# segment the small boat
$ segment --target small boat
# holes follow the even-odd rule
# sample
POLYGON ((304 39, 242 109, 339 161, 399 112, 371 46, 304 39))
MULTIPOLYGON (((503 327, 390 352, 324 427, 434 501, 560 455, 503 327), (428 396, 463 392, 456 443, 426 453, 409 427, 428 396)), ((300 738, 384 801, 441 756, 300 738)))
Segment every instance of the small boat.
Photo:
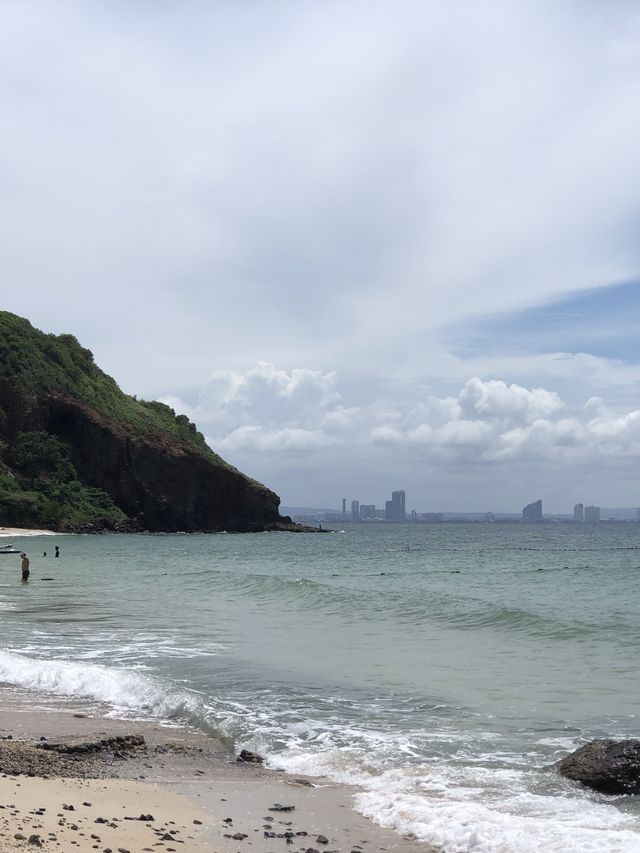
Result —
POLYGON ((20 554, 21 551, 13 548, 14 545, 8 544, 6 545, 0 546, 0 554, 20 554))

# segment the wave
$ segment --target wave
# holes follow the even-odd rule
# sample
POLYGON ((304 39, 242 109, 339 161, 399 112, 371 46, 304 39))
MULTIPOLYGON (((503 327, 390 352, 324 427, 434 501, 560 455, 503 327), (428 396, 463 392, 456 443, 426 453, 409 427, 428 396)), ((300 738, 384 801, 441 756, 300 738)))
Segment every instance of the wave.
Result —
POLYGON ((164 720, 188 720, 211 732, 231 736, 249 745, 258 745, 272 767, 296 774, 322 775, 334 781, 359 786, 355 798, 357 810, 378 823, 442 847, 445 853, 532 853, 541 849, 553 853, 609 851, 631 853, 640 849, 637 819, 618 810, 615 806, 564 781, 523 765, 516 755, 506 755, 497 763, 493 733, 461 732, 443 718, 440 732, 436 724, 431 731, 401 732, 391 718, 383 720, 379 708, 360 708, 360 720, 356 723, 351 705, 336 697, 324 696, 325 712, 316 707, 316 718, 309 717, 310 707, 304 696, 284 697, 265 691, 259 696, 208 698, 145 672, 94 663, 36 657, 6 650, 0 652, 0 681, 51 694, 86 698, 108 704, 117 716, 137 715, 164 720), (475 745, 473 760, 462 763, 455 752, 437 748, 438 740, 475 745), (432 759, 425 765, 424 751, 429 742, 432 759))
POLYGON ((355 796, 355 806, 365 817, 405 835, 410 834, 449 853, 557 853, 636 853, 640 847, 640 835, 637 818, 623 812, 610 803, 597 800, 595 796, 576 790, 562 779, 542 793, 532 789, 531 772, 508 768, 464 767, 442 763, 375 771, 359 763, 345 751, 319 754, 289 753, 272 759, 270 765, 295 774, 321 775, 343 784, 357 785, 360 790, 355 796))
POLYGON ((55 695, 91 699, 108 704, 114 711, 142 713, 146 716, 162 719, 202 716, 202 700, 198 695, 185 690, 169 688, 165 681, 143 673, 91 663, 82 663, 61 659, 44 659, 5 651, 0 652, 0 681, 55 695))

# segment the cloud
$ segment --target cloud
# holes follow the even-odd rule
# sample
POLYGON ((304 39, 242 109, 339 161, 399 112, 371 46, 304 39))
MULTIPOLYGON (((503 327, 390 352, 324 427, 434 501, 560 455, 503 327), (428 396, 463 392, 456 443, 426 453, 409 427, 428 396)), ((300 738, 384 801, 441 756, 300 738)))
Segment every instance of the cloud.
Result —
POLYGON ((443 328, 464 320, 548 301, 560 294, 630 278, 639 271, 633 224, 638 214, 640 124, 634 119, 640 61, 640 23, 633 4, 482 3, 435 2, 318 4, 282 3, 273 8, 222 3, 128 7, 71 2, 55 8, 35 2, 5 5, 0 13, 0 46, 3 52, 2 114, 10 130, 0 142, 5 174, 0 212, 4 238, 0 267, 6 307, 27 315, 47 330, 72 331, 89 344, 106 368, 139 394, 203 383, 210 364, 243 371, 259 360, 361 371, 402 348, 412 333, 434 342, 443 328))
POLYGON ((299 368, 287 372, 267 363, 260 363, 245 373, 217 373, 202 391, 196 404, 190 407, 176 397, 163 400, 195 420, 205 432, 212 446, 233 460, 252 459, 255 454, 302 454, 309 458, 340 447, 350 461, 374 448, 400 452, 418 460, 440 465, 451 463, 486 466, 535 461, 571 464, 640 457, 640 411, 614 412, 599 397, 592 397, 578 407, 567 404, 557 392, 541 387, 527 388, 519 384, 473 377, 467 380, 456 396, 427 396, 404 408, 390 405, 388 400, 370 399, 361 405, 347 406, 341 394, 337 374, 299 368))
POLYGON ((619 414, 609 410, 599 398, 590 398, 579 411, 567 412, 567 406, 557 393, 541 388, 527 389, 515 384, 508 385, 500 380, 483 381, 476 377, 468 380, 457 398, 429 400, 418 408, 423 419, 432 411, 436 417, 416 424, 416 411, 407 412, 404 426, 378 426, 371 431, 373 443, 417 448, 432 459, 490 465, 495 463, 540 461, 545 462, 582 463, 640 457, 640 410, 619 414), (449 420, 443 422, 442 411, 449 412, 449 420))
POLYGON ((194 406, 190 406, 179 398, 168 396, 163 401, 193 419, 211 436, 210 441, 219 451, 228 453, 253 451, 280 452, 303 451, 326 447, 341 442, 340 436, 351 426, 351 420, 356 410, 344 409, 337 389, 337 374, 297 367, 288 372, 275 368, 271 363, 261 362, 243 374, 236 372, 216 372, 202 390, 194 406))
POLYGON ((259 426, 243 426, 234 430, 222 438, 217 445, 222 452, 282 452, 286 453, 322 449, 337 443, 337 439, 320 430, 313 430, 294 428, 285 428, 273 431, 269 431, 259 426))

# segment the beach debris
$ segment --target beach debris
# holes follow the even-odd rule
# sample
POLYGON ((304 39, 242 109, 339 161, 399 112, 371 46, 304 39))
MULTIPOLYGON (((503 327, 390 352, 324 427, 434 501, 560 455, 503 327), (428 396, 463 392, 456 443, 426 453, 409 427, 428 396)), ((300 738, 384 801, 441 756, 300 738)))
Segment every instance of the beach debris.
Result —
POLYGON ((284 805, 279 803, 275 803, 272 807, 269 807, 268 811, 283 812, 290 812, 296 809, 294 805, 284 805))
POLYGON ((263 757, 258 754, 248 750, 242 749, 236 760, 236 761, 240 763, 263 764, 264 760, 263 757))

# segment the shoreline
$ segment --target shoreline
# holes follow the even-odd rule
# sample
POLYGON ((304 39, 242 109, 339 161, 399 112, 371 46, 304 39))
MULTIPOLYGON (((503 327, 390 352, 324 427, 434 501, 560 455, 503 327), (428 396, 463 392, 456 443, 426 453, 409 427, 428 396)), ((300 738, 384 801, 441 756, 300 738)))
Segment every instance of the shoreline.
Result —
POLYGON ((89 851, 100 850, 216 851, 222 853, 303 853, 313 850, 323 853, 371 853, 376 850, 397 853, 438 853, 434 847, 381 827, 356 812, 353 807, 354 789, 311 777, 292 776, 251 763, 238 763, 227 744, 186 727, 106 717, 99 705, 47 696, 5 685, 0 690, 0 851, 39 849, 29 836, 39 835, 41 849, 89 851), (274 808, 279 804, 291 808, 283 811, 274 808))
POLYGON ((65 534, 55 531, 47 529, 27 528, 5 527, 0 527, 0 538, 7 537, 25 537, 48 536, 54 536, 65 535, 65 534))

